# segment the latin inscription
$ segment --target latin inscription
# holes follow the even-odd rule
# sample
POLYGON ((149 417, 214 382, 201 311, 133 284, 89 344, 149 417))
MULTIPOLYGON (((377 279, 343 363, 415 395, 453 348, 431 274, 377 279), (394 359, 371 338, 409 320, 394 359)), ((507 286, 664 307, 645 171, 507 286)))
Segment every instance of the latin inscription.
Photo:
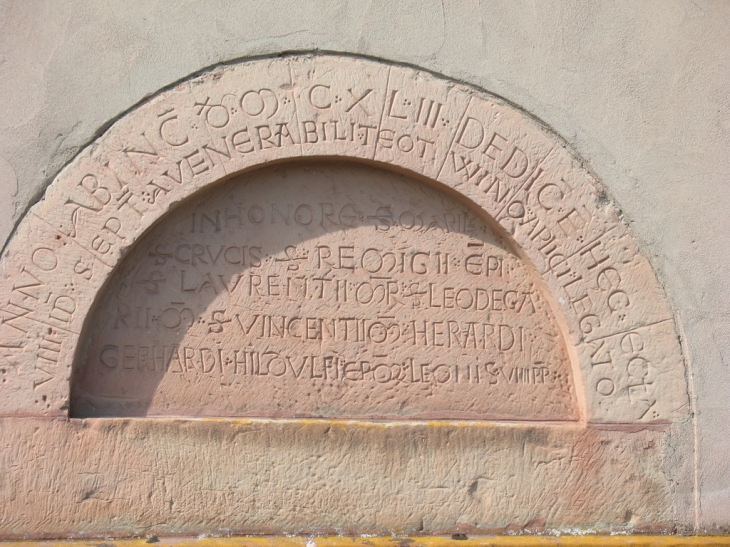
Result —
POLYGON ((416 181, 368 167, 319 163, 300 167, 282 167, 232 181, 176 212, 140 242, 94 314, 91 342, 78 375, 74 409, 81 415, 170 413, 175 410, 196 414, 295 416, 575 419, 574 394, 565 345, 543 296, 519 258, 482 218, 447 196, 416 181))
MULTIPOLYGON (((380 162, 439 181, 472 202, 509 234, 547 287, 581 374, 587 419, 622 422, 663 420, 676 415, 686 404, 683 364, 669 309, 649 265, 585 171, 555 139, 509 107, 480 92, 407 68, 330 56, 294 57, 225 68, 191 81, 152 100, 123 118, 65 169, 21 225, 6 253, 0 295, 0 356, 3 388, 22 395, 0 401, 2 412, 66 413, 71 362, 79 355, 92 304, 113 269, 152 224, 178 203, 230 174, 287 158, 334 156, 380 162), (642 341, 627 346, 624 337, 642 341)), ((118 305, 119 326, 148 324, 165 332, 180 312, 180 323, 209 324, 228 333, 239 322, 262 342, 280 331, 304 343, 337 344, 337 352, 305 354, 351 363, 354 344, 378 345, 380 326, 374 325, 370 339, 368 321, 382 323, 388 335, 382 344, 408 345, 427 351, 516 351, 508 344, 525 349, 543 332, 519 321, 532 310, 548 310, 533 287, 515 287, 504 255, 471 247, 436 249, 419 241, 444 228, 473 237, 459 212, 428 213, 387 199, 372 207, 354 199, 310 198, 297 193, 286 199, 228 201, 190 211, 179 223, 180 241, 162 241, 144 260, 166 261, 142 275, 144 290, 174 286, 179 295, 164 302, 148 295, 149 305, 118 305), (213 237, 235 229, 253 232, 275 226, 312 235, 276 246, 253 238, 242 243, 213 237), (329 231, 350 232, 373 229, 377 244, 327 239, 311 244, 329 231), (211 299, 211 294, 249 305, 257 312, 250 316, 229 305, 189 306, 190 298, 211 299), (348 312, 273 310, 299 300, 348 312), (390 244, 406 234, 414 243, 401 249, 390 244), (514 316, 519 320, 485 319, 479 314, 514 316), (352 319, 365 320, 359 339, 352 319), (306 329, 317 322, 319 339, 306 329)), ((135 352, 143 363, 148 348, 160 356, 161 347, 225 349, 217 346, 167 344, 162 338, 154 343, 117 344, 104 355, 119 360, 135 352)), ((473 376, 473 363, 455 368, 451 377, 473 376)), ((388 358, 404 365, 401 356, 387 352, 388 358)))

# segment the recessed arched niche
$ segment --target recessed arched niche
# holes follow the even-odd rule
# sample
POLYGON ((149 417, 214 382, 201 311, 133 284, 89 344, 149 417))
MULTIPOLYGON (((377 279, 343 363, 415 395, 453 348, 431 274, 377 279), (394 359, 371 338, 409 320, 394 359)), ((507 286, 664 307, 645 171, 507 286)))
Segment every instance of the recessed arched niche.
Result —
POLYGON ((142 534, 318 533, 480 533, 520 529, 669 530, 688 517, 689 460, 670 455, 691 445, 686 371, 671 309, 653 270, 600 185, 560 138, 523 112, 486 92, 414 68, 338 55, 290 55, 213 68, 151 98, 122 116, 66 166, 19 224, 0 260, 0 425, 11 449, 0 453, 12 492, 6 504, 17 518, 0 522, 0 537, 142 534))
POLYGON ((134 245, 105 288, 83 334, 84 343, 72 385, 72 416, 227 416, 392 419, 489 419, 560 421, 579 419, 571 365, 563 336, 533 268, 522 259, 492 221, 457 198, 419 180, 370 165, 319 160, 280 165, 245 174, 198 194, 163 218, 134 245))

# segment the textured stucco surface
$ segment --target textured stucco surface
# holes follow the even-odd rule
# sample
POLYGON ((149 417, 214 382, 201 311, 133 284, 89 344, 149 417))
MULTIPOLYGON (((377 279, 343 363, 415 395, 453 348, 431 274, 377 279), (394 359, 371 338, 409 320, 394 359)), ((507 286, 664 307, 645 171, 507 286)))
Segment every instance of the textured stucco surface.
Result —
POLYGON ((672 302, 688 361, 696 408, 696 450, 675 455, 677 460, 693 460, 697 470, 696 525, 707 530, 730 526, 730 397, 730 275, 730 222, 725 212, 730 204, 730 127, 727 86, 730 76, 730 5, 720 2, 634 2, 589 4, 574 2, 309 2, 125 2, 4 2, 0 6, 0 96, 0 238, 5 239, 18 219, 62 167, 111 120, 150 94, 205 67, 235 59, 285 51, 318 49, 357 53, 416 65, 480 86, 521 106, 553 128, 582 156, 626 215, 645 254, 650 258, 672 302))

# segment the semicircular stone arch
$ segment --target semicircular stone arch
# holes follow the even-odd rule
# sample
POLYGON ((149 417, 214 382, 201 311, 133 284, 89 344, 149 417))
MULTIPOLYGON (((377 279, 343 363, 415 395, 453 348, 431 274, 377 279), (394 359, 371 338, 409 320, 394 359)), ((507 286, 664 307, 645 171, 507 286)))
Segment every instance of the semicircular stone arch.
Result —
POLYGON ((277 162, 316 158, 353 159, 433 181, 453 195, 467 201, 495 223, 534 274, 565 341, 566 360, 570 362, 580 420, 590 423, 665 423, 678 420, 688 412, 685 371, 672 313, 652 268, 594 179, 560 140, 515 108, 481 91, 415 69, 351 57, 298 55, 219 67, 156 96, 122 117, 57 176, 40 202, 33 207, 19 225, 2 258, 0 344, 6 365, 1 384, 0 413, 4 415, 68 415, 72 367, 83 351, 92 311, 119 265, 151 227, 192 195, 241 173, 277 162))

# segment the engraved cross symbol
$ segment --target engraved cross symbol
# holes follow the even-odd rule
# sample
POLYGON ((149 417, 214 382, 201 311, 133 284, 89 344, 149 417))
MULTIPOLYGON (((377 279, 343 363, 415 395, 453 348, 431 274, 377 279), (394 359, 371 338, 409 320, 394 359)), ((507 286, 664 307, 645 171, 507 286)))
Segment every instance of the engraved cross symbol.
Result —
POLYGON ((201 103, 196 101, 194 105, 195 108, 197 108, 197 113, 195 113, 199 116, 202 116, 204 112, 205 112, 215 105, 210 104, 210 97, 206 97, 205 101, 201 103))
POLYGON ((368 88, 363 94, 363 95, 358 98, 351 88, 347 90, 355 101, 346 110, 347 113, 351 112, 355 106, 359 106, 365 113, 369 118, 371 115, 367 110, 362 103, 363 99, 365 99, 373 90, 368 88))

